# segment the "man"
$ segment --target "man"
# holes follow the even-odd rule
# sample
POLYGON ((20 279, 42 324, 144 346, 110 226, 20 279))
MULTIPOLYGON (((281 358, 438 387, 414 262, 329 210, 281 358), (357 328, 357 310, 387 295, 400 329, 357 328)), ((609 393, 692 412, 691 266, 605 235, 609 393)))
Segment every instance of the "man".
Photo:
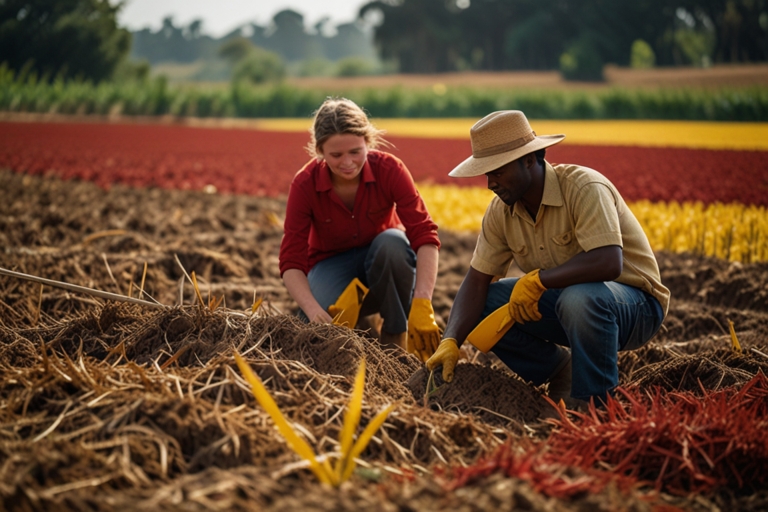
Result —
POLYGON ((451 382, 461 344, 479 322, 506 303, 505 322, 513 324, 491 349, 511 370, 537 386, 549 382, 549 396, 556 402, 563 398, 568 408, 581 408, 592 398, 599 405, 618 384, 618 351, 640 348, 657 332, 668 309, 670 293, 661 283, 659 269, 646 235, 613 184, 597 171, 577 165, 551 165, 544 159, 546 148, 564 140, 564 135, 536 136, 522 111, 499 111, 486 116, 471 128, 472 155, 448 174, 454 177, 487 176, 488 188, 496 194, 485 213, 470 267, 457 293, 440 346, 426 364, 431 371, 442 366, 443 380, 451 382), (493 279, 505 276, 513 260, 525 274, 522 278, 493 279))

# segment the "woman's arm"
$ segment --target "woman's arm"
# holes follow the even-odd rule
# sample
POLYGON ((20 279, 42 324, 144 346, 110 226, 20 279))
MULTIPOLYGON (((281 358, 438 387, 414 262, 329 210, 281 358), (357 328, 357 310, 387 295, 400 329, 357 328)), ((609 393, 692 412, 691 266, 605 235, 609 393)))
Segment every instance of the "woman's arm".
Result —
POLYGON ((439 251, 436 245, 428 244, 420 246, 417 252, 416 279, 414 293, 414 298, 425 298, 431 301, 435 285, 438 268, 439 251))
POLYGON ((331 323, 332 319, 328 312, 323 309, 312 294, 306 274, 302 271, 298 269, 287 269, 283 275, 283 280, 288 291, 291 296, 312 322, 327 323, 331 323))

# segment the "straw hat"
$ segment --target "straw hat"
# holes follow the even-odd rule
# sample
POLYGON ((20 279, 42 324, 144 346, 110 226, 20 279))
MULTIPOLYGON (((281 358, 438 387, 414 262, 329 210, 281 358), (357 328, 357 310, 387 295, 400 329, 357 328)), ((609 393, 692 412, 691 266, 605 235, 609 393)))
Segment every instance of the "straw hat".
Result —
POLYGON ((476 123, 470 130, 470 136, 472 148, 472 155, 452 170, 448 175, 454 177, 470 177, 483 175, 496 169, 525 155, 558 143, 564 139, 566 135, 554 135, 536 136, 524 114, 520 111, 512 110, 493 112, 476 123))

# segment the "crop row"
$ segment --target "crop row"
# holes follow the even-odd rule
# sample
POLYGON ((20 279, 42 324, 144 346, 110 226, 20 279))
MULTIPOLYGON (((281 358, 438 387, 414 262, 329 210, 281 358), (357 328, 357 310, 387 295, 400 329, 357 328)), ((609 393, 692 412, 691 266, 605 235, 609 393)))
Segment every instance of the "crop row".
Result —
MULTIPOLYGON (((211 184, 220 192, 277 196, 286 193, 293 175, 310 158, 302 149, 308 138, 304 133, 283 133, 236 129, 191 128, 173 125, 102 124, 90 123, 0 123, 0 166, 35 174, 53 174, 66 178, 88 179, 106 187, 113 183, 168 188, 202 189, 211 184)), ((651 147, 558 145, 549 149, 548 160, 552 162, 577 163, 600 170, 613 181, 627 200, 691 201, 768 205, 768 151, 738 151, 651 147)), ((484 178, 452 179, 446 174, 471 153, 468 140, 400 138, 392 136, 393 152, 407 164, 417 182, 484 187, 484 178)))
MULTIPOLYGON (((760 88, 711 90, 693 89, 633 90, 615 89, 595 91, 583 90, 538 90, 467 88, 408 89, 397 87, 386 89, 359 89, 333 92, 354 99, 376 117, 397 117, 422 118, 467 117, 478 118, 493 110, 518 109, 525 111, 531 118, 548 119, 669 119, 735 121, 768 121, 768 89, 760 88)), ((281 117, 307 117, 322 101, 329 91, 296 88, 285 85, 259 86, 238 85, 224 88, 198 87, 171 87, 159 79, 145 84, 129 83, 45 82, 33 79, 17 80, 10 71, 0 66, 0 111, 76 114, 170 115, 179 116, 260 118, 281 117)))
MULTIPOLYGON (((654 202, 646 200, 630 201, 629 206, 641 224, 654 250, 668 250, 672 252, 689 252, 734 261, 747 262, 768 261, 768 210, 765 206, 745 205, 741 203, 718 203, 704 204, 700 202, 654 202)), ((479 187, 458 188, 453 186, 420 184, 419 189, 431 214, 439 226, 457 231, 479 231, 483 215, 494 193, 479 187)))
MULTIPOLYGON (((302 150, 307 134, 233 129, 192 128, 170 125, 27 123, 0 123, 0 166, 22 172, 93 181, 105 188, 117 183, 138 187, 177 188, 227 193, 278 196, 286 193, 293 175, 309 158, 302 150)), ((642 223, 655 249, 696 252, 739 261, 768 261, 768 151, 697 150, 680 148, 560 145, 551 148, 547 158, 552 162, 574 162, 593 167, 607 175, 616 185, 642 223)), ((471 152, 467 140, 399 138, 389 137, 395 146, 392 150, 407 163, 437 223, 447 229, 476 231, 492 194, 485 187, 484 178, 452 179, 446 173, 471 152)))

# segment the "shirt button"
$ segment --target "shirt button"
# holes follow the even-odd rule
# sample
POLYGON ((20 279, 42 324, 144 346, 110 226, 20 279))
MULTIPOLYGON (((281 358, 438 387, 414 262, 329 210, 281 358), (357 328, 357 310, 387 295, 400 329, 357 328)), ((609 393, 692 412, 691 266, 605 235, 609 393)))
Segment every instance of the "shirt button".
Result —
POLYGON ((353 214, 351 218, 354 219, 355 217, 353 214))
POLYGON ((544 246, 542 244, 539 248, 540 250, 544 250, 544 246))

